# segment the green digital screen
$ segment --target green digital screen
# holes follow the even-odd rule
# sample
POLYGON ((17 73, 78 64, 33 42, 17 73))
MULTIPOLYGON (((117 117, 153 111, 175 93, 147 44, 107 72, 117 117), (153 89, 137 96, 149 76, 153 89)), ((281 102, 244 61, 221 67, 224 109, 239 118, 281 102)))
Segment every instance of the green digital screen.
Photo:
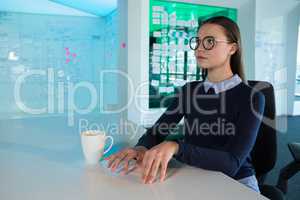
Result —
POLYGON ((149 108, 156 108, 167 107, 172 99, 172 95, 176 92, 176 88, 180 87, 186 82, 196 80, 201 80, 201 73, 200 66, 198 66, 194 55, 194 51, 189 48, 189 39, 194 36, 196 36, 199 25, 203 21, 213 16, 226 16, 237 22, 237 9, 204 5, 178 2, 163 0, 150 0, 150 22, 149 75, 149 108))

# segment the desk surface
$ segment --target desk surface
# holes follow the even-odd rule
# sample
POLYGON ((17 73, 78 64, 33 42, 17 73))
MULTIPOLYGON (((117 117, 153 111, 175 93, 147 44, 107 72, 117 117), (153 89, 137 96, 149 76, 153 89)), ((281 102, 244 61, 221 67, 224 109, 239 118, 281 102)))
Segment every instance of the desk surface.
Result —
MULTIPOLYGON (((78 133, 70 134, 71 129, 61 130, 59 135, 55 134, 58 131, 43 131, 40 126, 37 128, 34 123, 29 126, 20 125, 19 122, 14 125, 10 132, 6 125, 0 124, 0 195, 1 199, 10 200, 41 200, 56 200, 60 199, 85 200, 102 199, 107 198, 112 199, 151 200, 156 199, 169 200, 183 199, 188 197, 188 199, 200 199, 220 200, 225 199, 232 200, 236 199, 241 200, 266 199, 266 198, 254 192, 243 185, 219 172, 209 171, 187 166, 175 161, 170 162, 168 170, 168 178, 162 183, 158 182, 148 185, 141 183, 140 177, 138 169, 125 176, 113 174, 101 164, 95 167, 89 167, 85 165, 80 146, 80 139, 78 133)), ((49 126, 47 130, 55 128, 50 126, 49 126)))

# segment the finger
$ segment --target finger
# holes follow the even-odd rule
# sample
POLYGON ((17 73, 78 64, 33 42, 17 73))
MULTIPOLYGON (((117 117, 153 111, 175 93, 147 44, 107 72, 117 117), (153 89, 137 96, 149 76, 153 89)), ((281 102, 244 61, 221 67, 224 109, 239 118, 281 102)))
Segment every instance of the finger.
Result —
POLYGON ((167 170, 168 162, 168 161, 163 160, 161 164, 160 176, 160 180, 161 182, 165 180, 167 170))
POLYGON ((122 170, 122 174, 125 175, 128 173, 130 160, 134 159, 133 158, 132 156, 127 156, 124 160, 124 166, 122 170))
POLYGON ((123 153, 124 155, 124 151, 124 150, 117 153, 110 156, 112 158, 109 159, 108 168, 112 167, 112 165, 114 162, 118 157, 122 157, 123 153))
POLYGON ((147 178, 151 168, 154 160, 154 156, 152 155, 148 156, 147 156, 144 162, 144 159, 143 162, 142 176, 143 182, 146 183, 146 178, 147 178))
POLYGON ((148 162, 149 156, 149 155, 147 152, 143 158, 142 162, 141 163, 141 175, 142 181, 144 179, 145 169, 148 162))
POLYGON ((129 164, 129 160, 127 159, 125 160, 124 161, 124 166, 121 172, 122 175, 126 175, 128 172, 129 164))
POLYGON ((112 154, 110 155, 105 157, 104 160, 109 160, 116 154, 112 154))
POLYGON ((128 154, 124 154, 119 157, 117 157, 112 165, 111 169, 113 173, 122 161, 127 155, 128 154))
POLYGON ((123 162, 124 162, 123 168, 122 171, 123 176, 124 175, 128 172, 129 164, 129 163, 132 158, 133 157, 128 155, 124 160, 123 162))
POLYGON ((159 167, 161 163, 161 158, 159 157, 157 157, 153 163, 153 164, 151 168, 151 172, 150 170, 149 174, 147 178, 147 183, 151 183, 150 184, 155 180, 159 167))
POLYGON ((117 156, 117 154, 112 154, 114 155, 109 156, 107 160, 108 160, 108 167, 109 169, 111 165, 117 156))

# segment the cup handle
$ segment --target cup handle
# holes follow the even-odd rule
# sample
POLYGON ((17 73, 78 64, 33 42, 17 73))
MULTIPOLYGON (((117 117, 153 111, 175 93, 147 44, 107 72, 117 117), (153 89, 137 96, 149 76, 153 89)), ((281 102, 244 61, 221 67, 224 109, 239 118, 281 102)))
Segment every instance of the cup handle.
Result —
POLYGON ((106 136, 106 140, 107 139, 109 138, 111 141, 111 143, 110 146, 102 153, 105 154, 112 148, 114 141, 112 136, 106 136))

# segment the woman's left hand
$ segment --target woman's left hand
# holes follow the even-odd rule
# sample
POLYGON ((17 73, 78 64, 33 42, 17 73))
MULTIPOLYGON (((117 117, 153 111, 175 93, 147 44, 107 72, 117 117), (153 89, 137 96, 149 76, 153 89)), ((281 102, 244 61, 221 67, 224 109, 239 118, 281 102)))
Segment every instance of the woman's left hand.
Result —
POLYGON ((161 143, 157 145, 145 152, 144 157, 142 163, 142 177, 143 183, 152 183, 155 179, 160 167, 160 181, 164 181, 166 174, 168 163, 170 161, 174 154, 176 154, 179 146, 178 143, 171 141, 167 141, 161 143))

